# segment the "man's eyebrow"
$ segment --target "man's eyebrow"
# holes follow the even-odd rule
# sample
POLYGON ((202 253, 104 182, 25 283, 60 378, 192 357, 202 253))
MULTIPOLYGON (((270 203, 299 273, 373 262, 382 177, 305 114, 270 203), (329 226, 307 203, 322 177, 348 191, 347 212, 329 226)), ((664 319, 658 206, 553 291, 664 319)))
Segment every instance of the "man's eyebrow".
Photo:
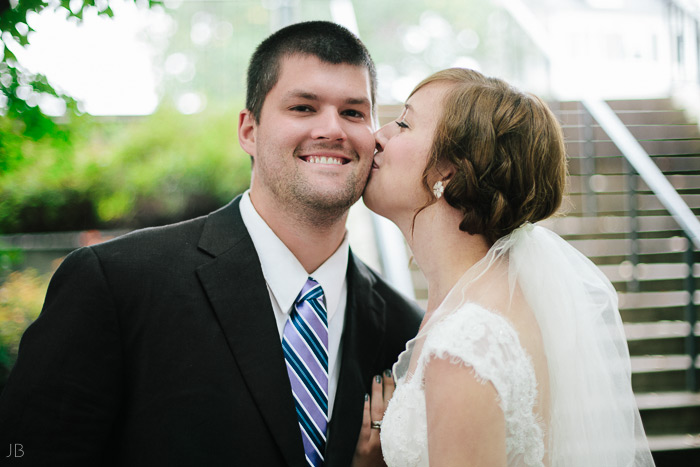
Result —
POLYGON ((319 99, 318 95, 308 91, 300 90, 291 90, 286 94, 286 98, 300 98, 314 101, 319 99))
MULTIPOLYGON (((285 97, 289 99, 299 98, 312 101, 317 101, 321 98, 316 94, 308 91, 302 90, 292 90, 287 93, 285 97)), ((345 105, 370 105, 369 99, 365 97, 353 97, 345 99, 345 105)))
POLYGON ((364 97, 360 97, 362 98, 349 98, 345 100, 346 104, 351 105, 370 105, 370 100, 364 97))

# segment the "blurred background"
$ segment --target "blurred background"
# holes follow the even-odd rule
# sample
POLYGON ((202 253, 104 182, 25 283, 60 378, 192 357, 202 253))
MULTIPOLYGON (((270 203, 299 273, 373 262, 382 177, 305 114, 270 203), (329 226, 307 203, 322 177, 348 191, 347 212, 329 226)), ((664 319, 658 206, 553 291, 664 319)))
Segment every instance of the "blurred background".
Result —
MULTIPOLYGON (((324 18, 344 25, 362 38, 378 66, 380 124, 395 118, 412 87, 431 72, 452 66, 473 68, 504 79, 547 100, 564 126, 570 160, 569 194, 559 217, 545 222, 600 266, 616 287, 632 357, 634 387, 657 465, 700 465, 700 397, 698 393, 697 320, 700 232, 700 0, 328 0, 27 0, 0 0, 0 389, 16 357, 21 333, 39 314, 50 276, 65 255, 77 247, 97 243, 137 228, 168 223, 208 213, 226 203, 249 186, 250 161, 237 144, 237 116, 244 104, 246 64, 256 45, 270 33, 292 22, 324 18)), ((352 208, 349 223, 352 249, 406 293, 425 306, 426 284, 396 229, 369 213, 360 202, 352 208)))

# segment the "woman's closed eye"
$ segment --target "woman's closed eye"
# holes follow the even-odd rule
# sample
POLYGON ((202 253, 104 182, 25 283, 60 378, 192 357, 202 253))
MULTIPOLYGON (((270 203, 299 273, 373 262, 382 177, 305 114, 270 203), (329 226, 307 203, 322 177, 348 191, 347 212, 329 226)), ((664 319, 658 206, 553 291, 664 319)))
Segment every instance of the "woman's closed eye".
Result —
POLYGON ((405 129, 409 128, 408 124, 403 120, 398 121, 397 119, 396 123, 400 128, 405 129))

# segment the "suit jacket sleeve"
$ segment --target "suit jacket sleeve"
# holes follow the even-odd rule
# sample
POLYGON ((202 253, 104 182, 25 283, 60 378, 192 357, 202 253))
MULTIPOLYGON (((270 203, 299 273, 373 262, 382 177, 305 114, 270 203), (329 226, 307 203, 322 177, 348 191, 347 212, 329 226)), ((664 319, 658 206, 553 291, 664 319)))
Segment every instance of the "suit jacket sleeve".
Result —
POLYGON ((21 444, 23 457, 2 459, 10 464, 39 466, 44 465, 98 465, 103 463, 112 428, 120 410, 122 379, 122 361, 118 325, 113 298, 97 257, 89 247, 73 252, 63 263, 51 281, 44 306, 39 317, 26 331, 21 341, 18 359, 0 399, 0 444, 6 452, 9 444, 21 444))

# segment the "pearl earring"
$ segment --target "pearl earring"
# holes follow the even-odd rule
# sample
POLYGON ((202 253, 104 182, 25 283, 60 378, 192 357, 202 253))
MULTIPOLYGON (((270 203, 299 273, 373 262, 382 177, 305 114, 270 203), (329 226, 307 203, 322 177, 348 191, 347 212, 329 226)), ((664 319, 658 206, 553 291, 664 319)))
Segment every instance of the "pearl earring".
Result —
POLYGON ((444 186, 442 181, 438 181, 433 185, 433 190, 434 196, 438 199, 442 197, 444 190, 444 186))

